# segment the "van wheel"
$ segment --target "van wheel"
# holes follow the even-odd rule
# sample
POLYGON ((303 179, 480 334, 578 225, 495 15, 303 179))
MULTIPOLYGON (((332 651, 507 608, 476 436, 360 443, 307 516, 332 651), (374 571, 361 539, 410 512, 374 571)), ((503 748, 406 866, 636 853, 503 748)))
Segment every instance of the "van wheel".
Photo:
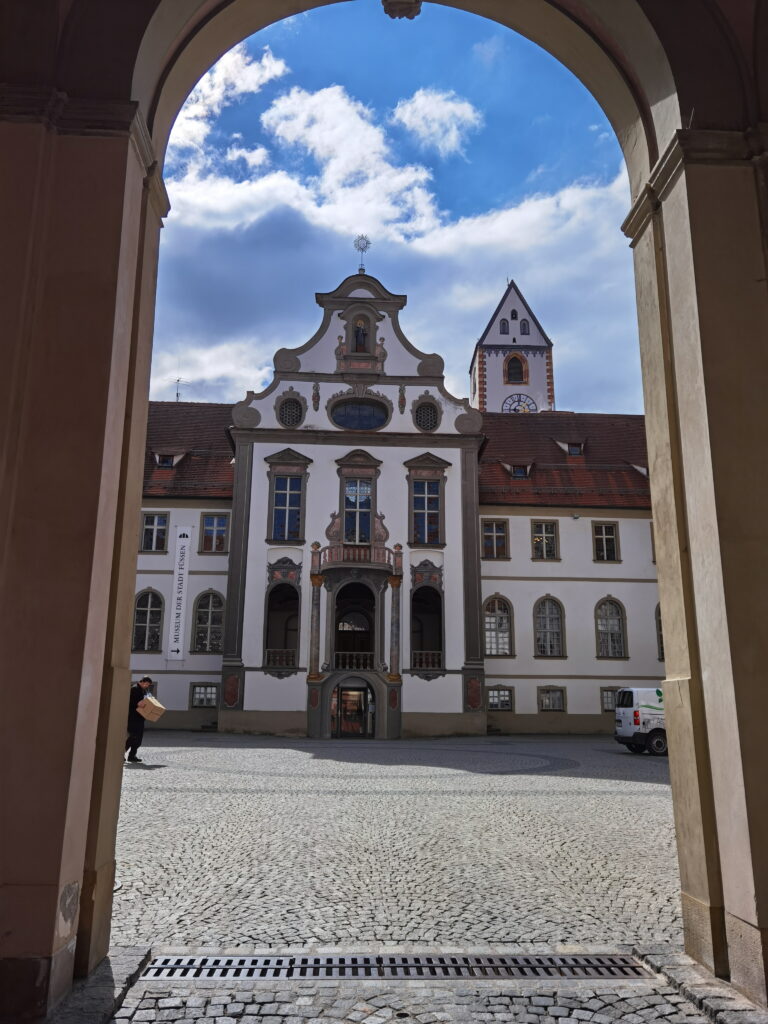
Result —
POLYGON ((647 742, 647 749, 650 754, 657 756, 666 756, 668 752, 666 733, 662 730, 655 730, 648 735, 647 742))
POLYGON ((635 754, 642 754, 646 748, 644 744, 631 743, 627 745, 629 751, 635 754))

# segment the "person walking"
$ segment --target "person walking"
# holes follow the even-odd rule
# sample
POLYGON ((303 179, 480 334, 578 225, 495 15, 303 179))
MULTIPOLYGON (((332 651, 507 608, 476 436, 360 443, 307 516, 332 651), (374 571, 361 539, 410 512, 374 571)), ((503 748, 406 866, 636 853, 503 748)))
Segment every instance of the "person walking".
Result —
POLYGON ((138 709, 153 684, 153 682, 149 676, 145 676, 131 686, 129 698, 129 708, 126 747, 127 761, 133 763, 141 763, 142 759, 137 756, 138 748, 142 745, 145 721, 138 709))

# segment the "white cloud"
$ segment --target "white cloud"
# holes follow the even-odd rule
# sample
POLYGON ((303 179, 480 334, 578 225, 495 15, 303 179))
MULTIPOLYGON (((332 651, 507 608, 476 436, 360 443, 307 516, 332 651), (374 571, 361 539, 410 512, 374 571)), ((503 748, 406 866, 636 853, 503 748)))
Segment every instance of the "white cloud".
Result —
POLYGON ((150 397, 155 400, 168 400, 176 396, 176 378, 181 377, 187 386, 182 385, 183 399, 193 401, 239 401, 248 389, 258 390, 264 387, 272 375, 272 362, 261 345, 252 339, 236 340, 212 344, 191 341, 178 341, 172 348, 155 352, 150 397))
POLYGON ((491 67, 501 57, 505 50, 504 39, 499 35, 494 35, 483 41, 473 44, 472 49, 473 56, 481 63, 487 67, 491 67))
POLYGON ((427 88, 423 88, 416 91, 410 99, 399 101, 392 115, 393 122, 400 124, 413 134, 424 148, 433 148, 443 157, 462 152, 467 134, 483 126, 483 116, 470 102, 457 96, 453 91, 443 91, 427 88))
POLYGON ((248 149, 241 147, 231 147, 226 151, 225 158, 227 161, 234 162, 240 159, 244 160, 250 170, 255 170, 263 166, 269 162, 269 154, 265 147, 258 146, 253 149, 248 149))
POLYGON ((283 60, 274 56, 269 47, 265 47, 260 58, 255 60, 249 56, 245 43, 241 43, 225 54, 199 81, 182 107, 171 132, 169 143, 169 156, 172 161, 182 155, 188 156, 195 154, 202 157, 202 152, 214 122, 223 109, 243 96, 259 92, 265 84, 288 73, 289 68, 283 60))

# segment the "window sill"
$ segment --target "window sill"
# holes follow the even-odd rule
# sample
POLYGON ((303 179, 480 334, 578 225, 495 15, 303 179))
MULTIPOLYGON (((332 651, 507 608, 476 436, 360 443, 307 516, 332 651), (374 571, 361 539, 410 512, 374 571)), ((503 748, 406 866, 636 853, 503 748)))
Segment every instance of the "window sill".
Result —
POLYGON ((501 659, 512 659, 516 658, 516 653, 507 653, 505 654, 484 654, 484 658, 488 660, 501 659))
POLYGON ((272 546, 294 546, 303 545, 307 542, 304 538, 298 539, 285 539, 271 538, 265 538, 265 543, 272 546))
POLYGON ((229 553, 229 549, 221 551, 216 551, 198 550, 196 554, 203 556, 210 556, 214 555, 223 556, 227 556, 229 553))
POLYGON ((427 549, 443 549, 447 546, 445 542, 435 543, 425 543, 409 541, 407 546, 410 548, 427 549))
POLYGON ((531 559, 532 562, 543 563, 559 562, 563 560, 559 557, 549 558, 537 558, 532 556, 531 559))
POLYGON ((139 549, 139 555, 165 555, 169 553, 167 548, 165 549, 139 549))
POLYGON ((555 660, 567 660, 567 655, 539 655, 535 654, 532 658, 539 660, 546 660, 550 661, 555 660))
POLYGON ((154 650, 152 651, 140 649, 132 649, 131 654, 150 655, 162 655, 162 650, 154 650))
POLYGON ((555 713, 566 714, 568 709, 562 708, 564 709, 539 708, 538 713, 555 713))
POLYGON ((223 650, 217 652, 209 651, 205 651, 193 650, 188 652, 189 656, 214 656, 223 657, 223 650))
POLYGON ((622 564, 623 559, 601 559, 593 558, 593 564, 607 564, 609 565, 614 564, 622 564))
POLYGON ((504 561, 508 562, 512 560, 510 556, 489 556, 481 555, 481 561, 504 561))
POLYGON ((631 656, 604 656, 596 655, 596 660, 601 661, 629 661, 631 656))

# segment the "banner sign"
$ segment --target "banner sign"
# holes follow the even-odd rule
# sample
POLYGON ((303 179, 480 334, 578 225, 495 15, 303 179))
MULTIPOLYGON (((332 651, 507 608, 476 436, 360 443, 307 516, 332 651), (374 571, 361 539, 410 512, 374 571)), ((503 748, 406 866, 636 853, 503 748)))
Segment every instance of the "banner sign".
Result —
POLYGON ((191 552, 191 528, 177 527, 174 567, 174 574, 171 598, 169 604, 169 627, 167 653, 167 660, 180 660, 186 657, 185 643, 189 642, 186 636, 186 612, 188 581, 188 569, 191 552))

